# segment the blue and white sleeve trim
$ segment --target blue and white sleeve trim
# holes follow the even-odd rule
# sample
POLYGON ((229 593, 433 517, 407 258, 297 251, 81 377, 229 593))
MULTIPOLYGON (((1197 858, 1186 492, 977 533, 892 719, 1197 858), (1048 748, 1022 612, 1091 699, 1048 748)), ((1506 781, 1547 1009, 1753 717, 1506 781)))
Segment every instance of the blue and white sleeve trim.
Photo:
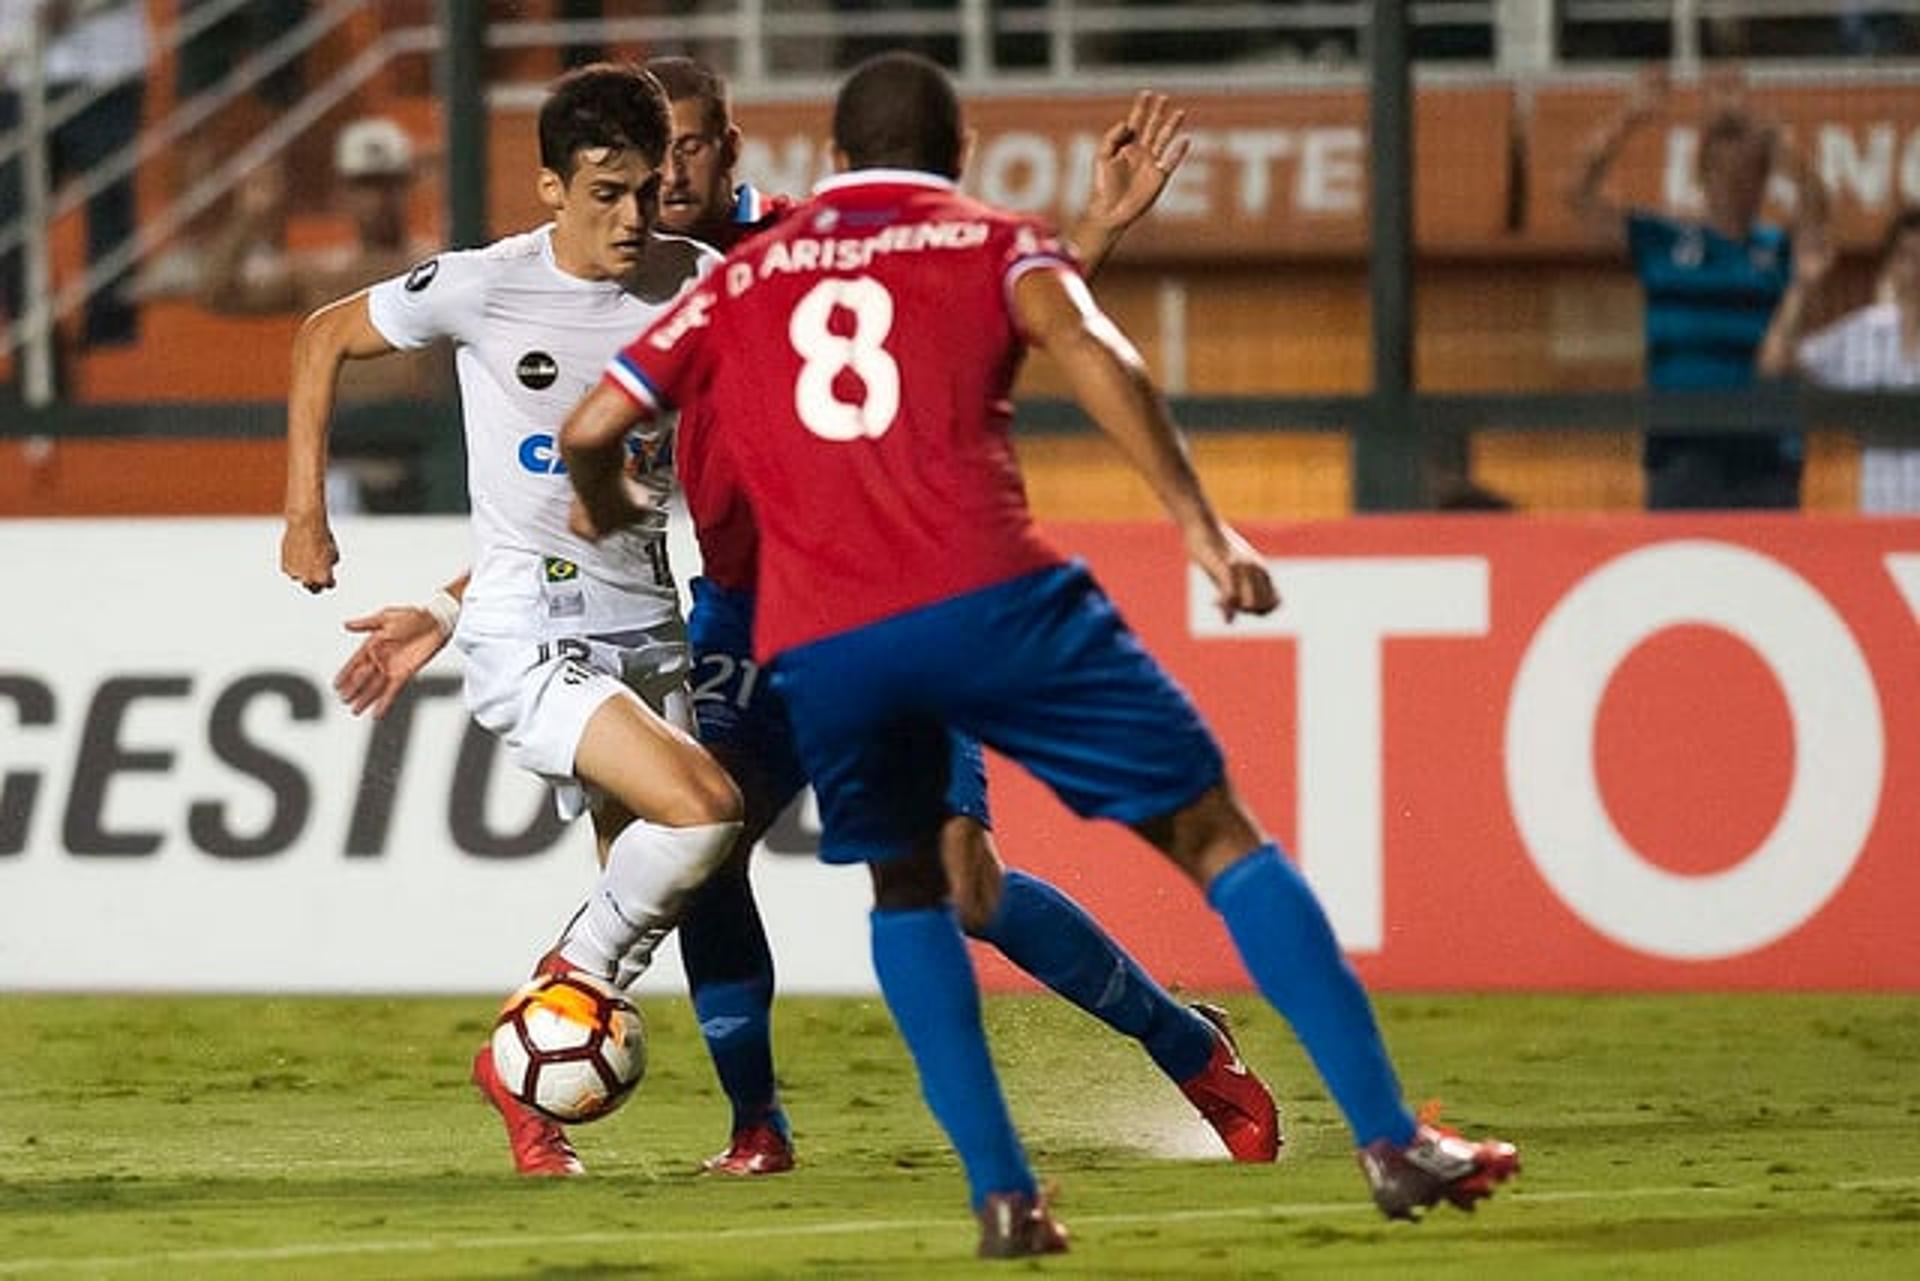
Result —
POLYGON ((670 403, 643 371, 625 352, 620 352, 607 367, 607 375, 637 403, 655 415, 662 414, 671 408, 670 403))

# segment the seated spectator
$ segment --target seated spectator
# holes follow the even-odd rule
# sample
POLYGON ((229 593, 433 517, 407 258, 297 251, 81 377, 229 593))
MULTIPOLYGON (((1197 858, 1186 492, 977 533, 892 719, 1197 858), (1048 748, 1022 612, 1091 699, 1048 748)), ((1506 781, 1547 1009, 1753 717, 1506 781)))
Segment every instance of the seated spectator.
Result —
MULTIPOLYGON (((1805 247, 1796 262, 1793 282, 1777 313, 1761 351, 1761 371, 1772 378, 1799 374, 1819 386, 1840 390, 1920 390, 1920 208, 1910 208, 1892 220, 1883 242, 1876 302, 1848 313, 1810 337, 1802 337, 1807 315, 1817 306, 1835 258, 1825 243, 1805 247)), ((1920 448, 1867 447, 1862 453, 1860 506, 1864 512, 1920 512, 1920 448)))
MULTIPOLYGON (((1758 348, 1791 276, 1794 235, 1759 220, 1771 176, 1778 167, 1793 180, 1797 193, 1795 236, 1822 235, 1828 210, 1824 188, 1808 167, 1747 111, 1737 92, 1724 85, 1709 95, 1709 110, 1700 130, 1698 173, 1705 203, 1704 218, 1684 218, 1618 205, 1603 195, 1604 180, 1628 139, 1663 110, 1669 92, 1664 72, 1646 74, 1623 112, 1594 138, 1569 201, 1586 226, 1627 248, 1646 294, 1647 376, 1653 389, 1663 391, 1741 390, 1754 384, 1758 348)), ((1783 423, 1781 432, 1648 433, 1643 459, 1650 509, 1760 507, 1797 507, 1803 447, 1798 431, 1783 423)))
MULTIPOLYGON (((405 130, 390 118, 368 117, 349 122, 335 138, 334 157, 338 204, 353 224, 353 242, 312 251, 286 248, 287 197, 284 175, 276 165, 256 170, 237 191, 232 222, 214 235, 203 257, 200 296, 207 309, 230 314, 303 314, 401 272, 436 253, 438 245, 409 236, 408 209, 416 178, 414 148, 405 130)), ((351 492, 350 505, 375 510, 458 509, 465 495, 415 493, 424 480, 392 452, 423 433, 458 452, 452 366, 448 352, 438 344, 383 360, 349 362, 338 380, 335 431, 339 444, 328 481, 351 492), (422 427, 445 419, 444 428, 422 427)), ((457 472, 457 463, 442 462, 441 470, 457 472)))
POLYGON ((434 251, 434 245, 410 238, 407 217, 415 176, 412 141, 396 121, 368 116, 347 124, 336 137, 334 163, 339 204, 353 224, 354 242, 317 251, 290 252, 285 249, 286 189, 283 173, 274 165, 253 172, 237 190, 233 221, 211 238, 202 267, 201 299, 210 309, 225 312, 306 312, 373 282, 394 275, 434 251))

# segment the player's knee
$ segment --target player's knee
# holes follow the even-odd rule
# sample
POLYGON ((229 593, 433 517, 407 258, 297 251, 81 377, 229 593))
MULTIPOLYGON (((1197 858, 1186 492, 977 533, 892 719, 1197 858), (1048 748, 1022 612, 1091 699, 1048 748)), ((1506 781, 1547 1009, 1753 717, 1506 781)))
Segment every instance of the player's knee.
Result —
POLYGON ((675 826, 687 826, 743 823, 744 803, 739 789, 732 778, 709 756, 702 753, 697 758, 691 759, 683 773, 682 785, 677 790, 672 821, 675 826))
POLYGON ((874 888, 875 908, 881 911, 901 911, 922 910, 943 905, 948 899, 947 879, 937 849, 930 846, 924 850, 868 865, 874 888))
POLYGON ((1136 830, 1203 887, 1210 882, 1214 876, 1262 844, 1266 838, 1227 783, 1222 782, 1171 814, 1136 825, 1136 830))
POLYGON ((977 821, 964 816, 956 816, 943 827, 941 835, 941 852, 951 900, 962 928, 970 934, 979 934, 997 913, 1003 886, 1004 869, 987 829, 977 821))

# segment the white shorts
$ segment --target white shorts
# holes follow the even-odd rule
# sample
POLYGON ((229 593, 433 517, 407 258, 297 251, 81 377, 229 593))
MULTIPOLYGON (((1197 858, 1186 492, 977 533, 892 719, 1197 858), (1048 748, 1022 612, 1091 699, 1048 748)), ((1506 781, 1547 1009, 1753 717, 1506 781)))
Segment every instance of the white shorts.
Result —
POLYGON ((554 788, 559 816, 570 821, 586 809, 590 798, 573 771, 578 745, 589 719, 609 697, 637 700, 678 727, 691 731, 692 721, 686 683, 691 664, 684 623, 677 619, 643 631, 610 636, 567 638, 539 642, 459 633, 457 640, 464 659, 464 694, 473 719, 504 742, 514 763, 542 777, 554 788))

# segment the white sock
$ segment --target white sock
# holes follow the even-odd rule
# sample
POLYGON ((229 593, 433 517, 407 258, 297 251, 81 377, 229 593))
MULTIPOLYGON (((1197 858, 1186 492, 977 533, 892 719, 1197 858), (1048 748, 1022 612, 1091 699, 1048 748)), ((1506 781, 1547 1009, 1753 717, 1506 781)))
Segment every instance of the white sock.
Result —
POLYGON ((736 822, 672 828, 635 818, 610 844, 606 866, 586 903, 561 942, 560 952, 567 963, 609 979, 618 973, 630 983, 645 971, 659 942, 675 925, 686 899, 727 856, 742 825, 736 822))

